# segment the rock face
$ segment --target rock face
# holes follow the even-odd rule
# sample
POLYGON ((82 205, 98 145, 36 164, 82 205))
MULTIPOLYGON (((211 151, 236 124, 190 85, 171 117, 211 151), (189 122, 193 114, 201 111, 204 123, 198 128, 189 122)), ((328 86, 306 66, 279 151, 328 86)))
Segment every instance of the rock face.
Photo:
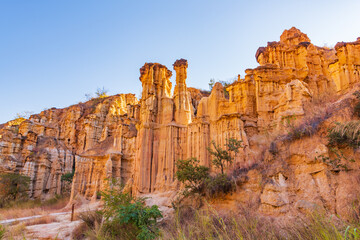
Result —
MULTIPOLYGON (((257 49, 256 58, 260 66, 254 69, 247 69, 245 77, 239 78, 225 89, 220 83, 216 83, 210 93, 187 87, 186 83, 188 62, 182 58, 173 64, 176 84, 172 94, 171 72, 167 67, 157 63, 146 63, 140 70, 140 80, 142 84, 142 95, 139 101, 131 94, 122 94, 75 105, 68 108, 47 110, 15 126, 10 123, 0 126, 0 151, 1 171, 18 172, 31 176, 32 182, 30 194, 35 198, 51 196, 62 191, 61 175, 75 169, 72 187, 72 198, 78 193, 94 200, 112 178, 119 180, 134 194, 147 194, 178 191, 179 185, 175 177, 177 159, 197 157, 203 165, 210 166, 211 159, 207 150, 212 140, 223 146, 230 137, 242 140, 244 147, 236 154, 234 164, 227 169, 246 173, 246 179, 231 200, 239 202, 253 200, 258 203, 260 211, 271 214, 281 214, 318 205, 337 213, 346 214, 342 209, 351 200, 351 188, 344 185, 355 181, 358 174, 359 164, 358 153, 346 153, 355 159, 350 172, 338 172, 323 163, 313 160, 320 154, 329 154, 326 139, 320 134, 294 141, 275 141, 271 146, 274 150, 268 151, 270 143, 277 135, 281 136, 289 130, 289 125, 295 124, 314 114, 312 109, 319 100, 329 96, 338 97, 355 88, 359 82, 360 50, 360 40, 349 43, 339 43, 332 49, 314 46, 307 35, 294 27, 281 34, 279 42, 269 42, 267 46, 257 49), (266 166, 263 170, 256 166, 266 166)), ((333 111, 333 117, 328 117, 326 121, 340 115, 345 119, 352 119, 349 105, 333 111)), ((321 131, 326 132, 326 123, 321 131)))
MULTIPOLYGON (((135 124, 138 113, 137 100, 133 94, 123 94, 103 99, 94 99, 86 103, 79 104, 63 109, 49 109, 31 117, 15 126, 10 122, 4 125, 0 130, 0 150, 1 172, 17 172, 31 177, 30 190, 30 196, 34 198, 48 198, 61 193, 65 186, 61 181, 61 176, 66 173, 70 173, 76 169, 81 170, 77 165, 85 161, 93 162, 99 156, 121 155, 128 160, 132 159, 133 152, 126 152, 134 143, 136 132, 135 124), (122 138, 130 143, 122 146, 122 138)), ((84 173, 89 182, 82 180, 81 184, 92 185, 94 176, 98 175, 97 171, 103 171, 101 165, 97 170, 84 173)), ((73 182, 78 183, 80 177, 77 170, 73 182)), ((130 163, 123 164, 127 165, 125 172, 132 168, 130 163)), ((126 178, 128 173, 124 173, 122 177, 126 178)), ((77 184, 72 188, 77 189, 77 184)))

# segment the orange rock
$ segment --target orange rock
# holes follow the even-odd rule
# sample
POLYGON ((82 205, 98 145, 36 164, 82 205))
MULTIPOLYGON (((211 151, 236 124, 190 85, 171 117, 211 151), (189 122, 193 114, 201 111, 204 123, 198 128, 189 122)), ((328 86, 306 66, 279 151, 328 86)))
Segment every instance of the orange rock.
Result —
MULTIPOLYGON (((359 173, 357 163, 351 164, 351 172, 338 174, 323 162, 316 160, 319 155, 329 156, 330 152, 326 145, 326 139, 319 134, 294 141, 274 141, 271 152, 267 150, 271 136, 287 130, 282 120, 294 117, 299 121, 311 113, 306 112, 305 105, 311 105, 313 100, 329 95, 334 96, 348 92, 359 82, 360 50, 360 40, 350 43, 339 43, 332 49, 313 45, 306 34, 295 28, 283 31, 279 42, 269 42, 267 46, 259 48, 256 55, 259 66, 254 69, 247 69, 244 79, 240 77, 225 89, 220 83, 216 83, 210 93, 193 88, 188 88, 186 83, 188 62, 184 59, 177 60, 173 65, 176 75, 176 84, 172 95, 171 70, 158 63, 146 63, 140 70, 140 80, 142 84, 142 95, 139 101, 131 94, 121 94, 101 99, 95 99, 63 109, 50 109, 35 115, 17 125, 13 122, 0 126, 0 172, 18 172, 30 176, 32 180, 30 195, 34 198, 48 198, 63 191, 64 185, 61 181, 61 175, 75 170, 71 193, 73 198, 78 193, 90 199, 98 199, 98 192, 108 186, 110 179, 120 180, 132 194, 154 194, 162 197, 167 194, 172 197, 180 187, 175 177, 177 160, 192 157, 198 158, 201 164, 211 167, 211 160, 207 148, 212 140, 223 146, 228 138, 242 139, 244 147, 235 156, 234 164, 228 168, 229 172, 235 169, 243 171, 246 175, 236 180, 242 183, 231 201, 242 202, 248 200, 258 204, 259 211, 267 214, 278 215, 289 213, 295 209, 301 211, 319 206, 346 216, 347 210, 342 210, 350 203, 357 185, 351 184, 359 173)), ((332 120, 350 120, 352 116, 350 93, 332 105, 342 110, 334 113, 332 120)), ((319 132, 326 132, 326 128, 330 123, 326 122, 319 132)), ((354 153, 348 152, 349 157, 360 158, 354 153)))

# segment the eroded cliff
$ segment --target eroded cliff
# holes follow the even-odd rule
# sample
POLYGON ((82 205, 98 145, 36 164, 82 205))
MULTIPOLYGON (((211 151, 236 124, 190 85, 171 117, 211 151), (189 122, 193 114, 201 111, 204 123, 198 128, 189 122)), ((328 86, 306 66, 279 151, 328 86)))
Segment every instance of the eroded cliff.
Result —
POLYGON ((349 149, 345 151, 349 158, 355 159, 347 171, 339 171, 324 163, 317 160, 319 155, 331 155, 327 146, 326 129, 333 121, 353 119, 352 106, 355 100, 349 92, 354 91, 359 83, 360 41, 348 43, 339 43, 332 49, 313 45, 307 35, 294 27, 282 33, 279 42, 271 42, 257 51, 256 58, 260 66, 254 69, 247 69, 245 77, 239 78, 225 89, 230 96, 225 97, 224 88, 219 82, 215 84, 210 95, 186 85, 188 61, 183 59, 178 60, 173 64, 176 82, 172 93, 171 72, 167 67, 157 63, 146 63, 140 70, 140 80, 142 84, 142 95, 139 101, 131 94, 122 94, 102 99, 95 99, 63 109, 51 109, 33 116, 18 125, 6 124, 0 128, 0 149, 1 171, 18 172, 31 176, 32 182, 30 194, 34 198, 50 196, 63 190, 60 176, 75 169, 71 193, 73 198, 78 193, 94 200, 112 177, 119 180, 134 194, 168 193, 169 202, 180 186, 175 177, 177 159, 197 157, 203 165, 210 166, 211 161, 207 148, 212 140, 222 145, 230 138, 242 140, 244 147, 236 154, 234 164, 228 168, 242 176, 243 180, 234 194, 227 199, 233 204, 251 202, 263 213, 281 214, 318 205, 331 211, 345 215, 345 208, 353 199, 358 186, 359 158, 357 151, 349 149), (284 138, 291 129, 312 119, 317 119, 316 132, 298 139, 284 138), (330 99, 341 99, 333 102, 325 102, 330 99), (326 114, 318 109, 326 109, 326 114))

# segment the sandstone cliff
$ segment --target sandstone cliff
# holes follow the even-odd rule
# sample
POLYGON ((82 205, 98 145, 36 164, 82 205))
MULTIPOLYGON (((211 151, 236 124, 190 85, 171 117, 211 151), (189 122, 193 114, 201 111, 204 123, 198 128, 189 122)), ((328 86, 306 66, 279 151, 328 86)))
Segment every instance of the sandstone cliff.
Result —
MULTIPOLYGON (((0 162, 1 172, 17 172, 27 175, 31 178, 30 189, 30 196, 34 198, 48 198, 60 193, 65 186, 61 181, 61 176, 74 170, 80 171, 81 162, 87 161, 93 164, 99 156, 124 154, 118 136, 128 139, 130 143, 124 148, 129 148, 134 137, 136 117, 138 111, 137 100, 133 94, 121 94, 104 99, 94 99, 86 103, 82 103, 63 109, 57 109, 53 108, 31 116, 29 119, 16 124, 12 121, 4 125, 0 130, 0 162)), ((85 174, 91 179, 98 175, 89 171, 85 174)), ((83 180, 81 184, 93 184, 83 180)), ((131 159, 131 153, 125 157, 131 159)), ((76 176, 74 183, 78 182, 76 176)))
POLYGON ((173 92, 171 80, 172 72, 167 67, 157 63, 146 63, 140 70, 140 80, 142 84, 142 95, 139 101, 131 94, 122 94, 102 99, 95 99, 63 109, 50 109, 31 117, 17 126, 8 123, 0 127, 0 151, 1 171, 16 171, 32 177, 31 196, 35 198, 49 196, 61 192, 62 186, 60 179, 62 174, 75 170, 72 188, 72 196, 79 194, 95 199, 111 177, 122 181, 134 194, 175 193, 180 188, 175 178, 175 161, 196 156, 203 165, 210 166, 210 158, 207 148, 212 140, 222 146, 229 137, 243 141, 244 148, 235 156, 235 161, 228 171, 237 171, 245 178, 234 195, 229 198, 231 203, 252 202, 264 213, 281 214, 318 205, 331 211, 345 215, 345 208, 353 199, 358 186, 359 158, 357 151, 346 150, 346 154, 355 160, 348 171, 338 171, 314 159, 320 155, 330 155, 325 134, 327 127, 341 116, 341 121, 353 119, 351 109, 354 99, 349 92, 354 91, 359 83, 360 41, 348 43, 339 43, 332 49, 313 45, 307 35, 294 27, 282 33, 279 42, 269 42, 267 46, 257 49, 256 58, 260 66, 254 69, 247 69, 245 77, 237 80, 226 88, 230 98, 224 96, 224 87, 219 83, 215 84, 210 95, 186 85, 188 61, 181 59, 173 64, 176 80, 173 92), (318 128, 313 135, 291 141, 284 137, 288 131, 307 120, 314 118, 314 113, 324 113, 318 109, 327 109, 330 114, 316 118, 318 128), (341 99, 329 105, 324 100, 341 99))

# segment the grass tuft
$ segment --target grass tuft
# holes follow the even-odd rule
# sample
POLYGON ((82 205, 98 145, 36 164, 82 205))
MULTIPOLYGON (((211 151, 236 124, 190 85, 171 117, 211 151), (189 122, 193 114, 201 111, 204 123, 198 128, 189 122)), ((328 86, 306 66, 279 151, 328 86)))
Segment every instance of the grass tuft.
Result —
POLYGON ((343 147, 347 145, 355 148, 360 146, 360 121, 356 120, 355 121, 351 121, 344 123, 335 123, 335 126, 334 126, 328 130, 329 145, 334 146, 338 146, 343 147))

